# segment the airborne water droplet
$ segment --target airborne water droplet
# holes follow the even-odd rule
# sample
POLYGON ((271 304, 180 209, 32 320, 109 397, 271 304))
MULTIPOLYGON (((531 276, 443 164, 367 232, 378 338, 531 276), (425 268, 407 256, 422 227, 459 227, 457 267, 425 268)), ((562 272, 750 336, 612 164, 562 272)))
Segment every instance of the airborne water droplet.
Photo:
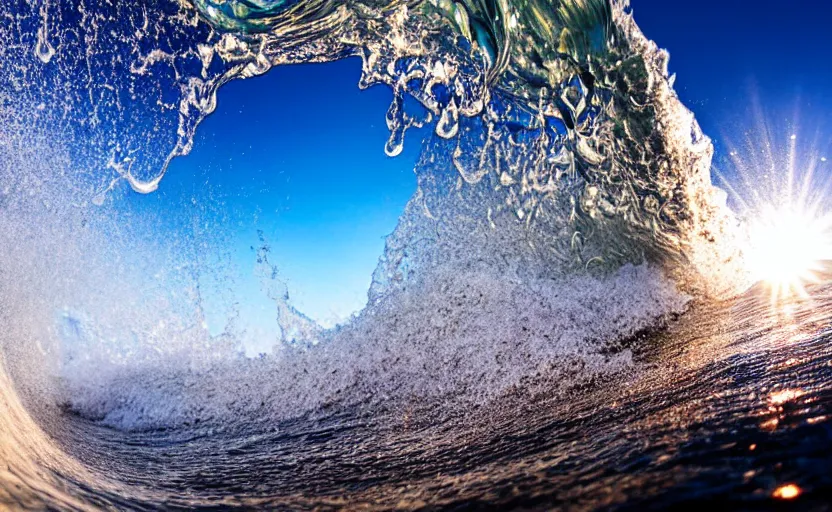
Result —
POLYGON ((436 127, 436 133, 441 137, 447 139, 453 138, 458 133, 459 125, 459 114, 455 100, 452 100, 446 108, 442 111, 436 127))
POLYGON ((38 41, 35 49, 35 53, 39 60, 41 60, 44 64, 48 64, 51 60, 55 53, 55 49, 48 40, 46 33, 46 28, 44 24, 38 31, 38 41))

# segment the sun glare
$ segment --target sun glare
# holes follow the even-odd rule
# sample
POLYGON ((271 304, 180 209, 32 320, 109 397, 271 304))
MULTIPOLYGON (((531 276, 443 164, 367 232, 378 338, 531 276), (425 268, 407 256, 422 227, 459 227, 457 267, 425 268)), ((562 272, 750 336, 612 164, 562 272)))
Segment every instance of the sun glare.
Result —
POLYGON ((745 254, 747 268, 756 281, 762 281, 768 284, 776 296, 790 295, 803 292, 803 284, 817 280, 827 261, 832 260, 832 216, 824 215, 794 207, 775 208, 767 206, 755 219, 751 220, 749 228, 749 242, 745 254))
POLYGON ((804 284, 818 281, 821 274, 832 259, 832 215, 822 214, 797 207, 766 207, 749 222, 748 244, 744 251, 747 268, 754 280, 764 282, 771 288, 774 298, 805 294, 804 284))
POLYGON ((741 245, 745 267, 752 282, 765 284, 770 290, 773 302, 797 296, 808 297, 807 284, 828 280, 832 275, 832 173, 825 156, 830 148, 825 146, 820 137, 801 137, 796 128, 800 124, 794 121, 791 132, 784 135, 776 123, 768 122, 759 105, 756 106, 757 127, 746 135, 744 147, 732 146, 729 142, 725 174, 715 166, 715 171, 734 200, 744 227, 744 241, 741 245))

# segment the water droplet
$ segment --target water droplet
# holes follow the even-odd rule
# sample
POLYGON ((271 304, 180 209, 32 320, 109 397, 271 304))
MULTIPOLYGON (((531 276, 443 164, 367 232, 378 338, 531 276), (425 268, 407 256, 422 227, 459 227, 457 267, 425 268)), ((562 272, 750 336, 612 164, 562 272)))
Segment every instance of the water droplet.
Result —
POLYGON ((41 31, 39 31, 39 39, 35 49, 36 56, 45 64, 48 64, 51 60, 55 53, 54 47, 49 43, 46 39, 45 35, 41 35, 41 31))
POLYGON ((459 125, 459 113, 455 101, 451 101, 451 103, 442 111, 438 122, 436 126, 436 132, 441 138, 449 139, 453 137, 458 133, 459 125))

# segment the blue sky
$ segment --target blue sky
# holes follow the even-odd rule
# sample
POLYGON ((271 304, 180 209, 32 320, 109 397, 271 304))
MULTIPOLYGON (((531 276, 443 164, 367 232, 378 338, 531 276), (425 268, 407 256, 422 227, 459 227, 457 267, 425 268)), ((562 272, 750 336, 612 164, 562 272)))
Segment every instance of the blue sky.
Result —
POLYGON ((655 0, 630 0, 635 19, 645 34, 671 53, 670 70, 677 73, 676 90, 686 105, 694 111, 704 131, 715 139, 719 151, 720 138, 730 137, 732 131, 750 129, 746 116, 755 96, 771 114, 784 122, 797 111, 809 123, 821 123, 832 111, 832 58, 828 55, 832 49, 832 32, 830 26, 832 3, 815 0, 792 0, 787 2, 767 0, 709 0, 687 1, 655 0))
MULTIPOLYGON (((383 249, 383 238, 394 229, 397 218, 417 186, 413 170, 420 148, 420 133, 409 133, 403 155, 388 159, 383 150, 388 134, 384 117, 392 94, 383 86, 364 91, 357 89, 361 62, 350 58, 342 62, 278 67, 258 78, 230 83, 219 92, 218 110, 199 127, 192 155, 174 161, 158 192, 137 200, 182 216, 193 193, 206 201, 204 182, 222 198, 216 208, 225 211, 233 228, 233 258, 243 273, 238 292, 257 297, 259 284, 253 273, 255 257, 249 247, 258 244, 258 229, 272 246, 271 261, 277 264, 295 307, 326 326, 341 320, 364 305, 373 269, 383 249)), ((796 111, 818 125, 828 127, 827 114, 832 112, 832 61, 827 54, 832 47, 829 25, 832 7, 816 1, 779 2, 735 0, 684 2, 664 0, 631 0, 637 22, 648 36, 671 52, 671 71, 678 73, 676 87, 683 101, 696 113, 704 131, 714 139, 719 157, 725 139, 755 128, 749 114, 753 96, 784 125, 792 122, 796 111)), ((272 305, 261 298, 250 300, 250 317, 274 319, 272 305)))
MULTIPOLYGON (((235 262, 248 276, 240 287, 250 298, 258 294, 259 282, 252 274, 255 256, 249 247, 259 245, 258 229, 271 247, 270 260, 280 269, 280 278, 288 287, 293 306, 327 327, 363 308, 373 271, 383 250, 384 236, 393 231, 398 217, 417 186, 413 171, 420 148, 418 133, 398 158, 388 158, 383 151, 388 134, 384 118, 392 95, 384 86, 362 91, 357 88, 362 63, 356 58, 338 62, 278 67, 263 76, 230 83, 219 92, 218 110, 200 125, 192 154, 174 161, 159 190, 162 207, 175 209, 177 204, 185 205, 195 182, 205 183, 223 199, 221 207, 234 225, 235 262)), ((273 319, 273 304, 260 300, 259 311, 273 319)), ((198 197, 207 191, 197 190, 198 197)))
MULTIPOLYGON (((832 3, 813 0, 774 1, 702 0, 696 2, 659 0, 631 0, 635 18, 646 35, 671 52, 670 71, 677 74, 676 89, 681 99, 695 114, 704 132, 712 138, 716 149, 713 167, 729 184, 715 177, 716 183, 737 193, 746 200, 751 196, 748 184, 759 190, 768 201, 777 201, 784 194, 789 170, 789 147, 795 146, 794 170, 798 183, 811 174, 812 188, 821 197, 829 196, 832 177, 832 84, 832 32, 829 28, 832 17, 832 3), (762 153, 769 147, 780 168, 767 178, 762 153), (732 151, 738 155, 745 179, 739 177, 733 158, 729 156, 732 151)), ((742 214, 742 204, 732 192, 728 203, 742 214)))

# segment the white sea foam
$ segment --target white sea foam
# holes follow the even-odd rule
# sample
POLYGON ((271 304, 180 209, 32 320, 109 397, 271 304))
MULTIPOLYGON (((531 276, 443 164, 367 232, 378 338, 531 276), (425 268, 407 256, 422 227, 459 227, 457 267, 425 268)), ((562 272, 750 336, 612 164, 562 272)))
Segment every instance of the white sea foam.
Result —
MULTIPOLYGON (((10 370, 28 403, 66 406, 75 413, 121 429, 145 429, 197 424, 225 425, 259 418, 278 420, 313 412, 331 403, 344 405, 428 398, 483 403, 513 388, 531 389, 534 382, 547 389, 562 389, 593 376, 631 367, 629 350, 606 350, 641 330, 660 327, 669 316, 684 310, 689 299, 657 267, 626 265, 609 273, 562 272, 538 258, 539 252, 523 241, 527 230, 507 215, 495 218, 458 215, 457 194, 444 197, 423 189, 419 197, 434 208, 429 216, 415 199, 387 248, 409 256, 409 263, 382 261, 379 269, 411 270, 406 276, 395 276, 396 285, 377 290, 371 305, 350 323, 334 330, 298 329, 294 337, 285 337, 272 354, 252 359, 242 355, 245 326, 230 324, 221 335, 212 337, 204 324, 192 266, 192 246, 205 247, 186 233, 167 241, 141 235, 158 220, 151 216, 125 224, 106 207, 50 205, 21 196, 8 204, 0 224, 4 326, 15 326, 0 337, 10 370), (435 227, 438 218, 446 221, 440 232, 435 227)), ((288 331, 293 311, 279 300, 274 313, 288 331)), ((442 174, 436 159, 423 172, 442 174)), ((201 265, 201 274, 224 271, 201 265)), ((43 161, 41 166, 60 166, 60 161, 43 161)))
POLYGON ((171 427, 195 423, 224 424, 239 418, 283 419, 304 414, 334 402, 344 405, 409 398, 452 398, 475 402, 488 400, 531 377, 544 378, 547 386, 567 385, 599 373, 621 370, 632 363, 628 350, 604 355, 603 349, 642 330, 661 325, 670 314, 681 312, 689 300, 656 271, 645 266, 626 266, 613 275, 602 279, 587 276, 519 282, 503 276, 442 270, 364 311, 352 324, 327 333, 316 346, 284 348, 269 356, 251 360, 229 352, 226 358, 217 358, 214 349, 190 350, 157 358, 122 357, 109 361, 98 358, 64 367, 65 404, 78 413, 114 427, 132 429, 171 427))

